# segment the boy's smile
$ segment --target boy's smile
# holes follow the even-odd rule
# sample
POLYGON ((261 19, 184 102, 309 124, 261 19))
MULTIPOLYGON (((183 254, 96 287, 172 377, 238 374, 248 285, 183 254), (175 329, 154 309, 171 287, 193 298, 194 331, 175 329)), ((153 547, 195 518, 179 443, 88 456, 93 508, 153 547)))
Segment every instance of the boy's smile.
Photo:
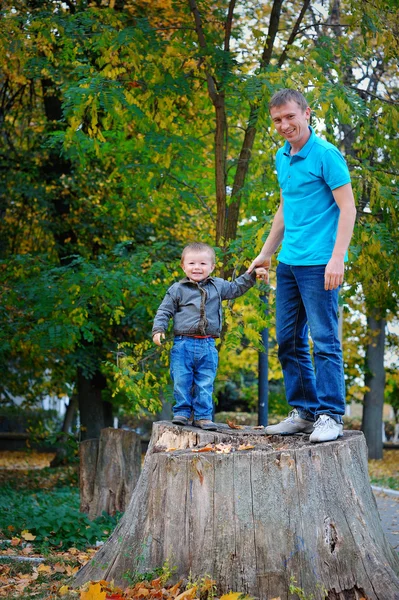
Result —
POLYGON ((211 254, 207 251, 192 251, 188 250, 184 255, 181 265, 183 270, 188 278, 195 282, 199 282, 206 279, 211 274, 215 267, 211 254))

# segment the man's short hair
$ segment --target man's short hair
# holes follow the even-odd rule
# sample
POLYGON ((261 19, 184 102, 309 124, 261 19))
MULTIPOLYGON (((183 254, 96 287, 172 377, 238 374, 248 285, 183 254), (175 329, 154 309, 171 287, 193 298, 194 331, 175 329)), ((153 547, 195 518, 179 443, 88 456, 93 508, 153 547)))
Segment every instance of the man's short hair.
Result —
POLYGON ((291 101, 295 101, 300 107, 304 111, 309 107, 308 103, 302 93, 296 90, 286 88, 278 91, 274 94, 270 100, 269 105, 269 111, 274 107, 279 107, 291 101))
POLYGON ((181 262, 183 262, 185 254, 190 251, 199 252, 207 252, 211 255, 213 263, 215 264, 216 262, 216 256, 215 251, 213 247, 205 243, 199 242, 192 242, 184 247, 183 252, 182 250, 181 262))

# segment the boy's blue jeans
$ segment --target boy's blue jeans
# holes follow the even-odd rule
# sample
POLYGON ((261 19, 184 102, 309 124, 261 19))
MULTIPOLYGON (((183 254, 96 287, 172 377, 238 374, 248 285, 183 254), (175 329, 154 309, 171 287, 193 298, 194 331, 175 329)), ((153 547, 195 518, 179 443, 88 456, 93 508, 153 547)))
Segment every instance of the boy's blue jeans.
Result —
POLYGON ((174 395, 176 403, 173 407, 173 413, 189 418, 194 410, 194 420, 207 419, 212 419, 213 409, 213 388, 218 362, 218 355, 213 338, 197 338, 185 336, 175 336, 170 359, 170 371, 174 386, 174 395))
POLYGON ((278 346, 278 355, 282 366, 287 400, 292 407, 297 409, 300 417, 313 421, 321 414, 327 414, 341 424, 345 410, 345 390, 342 352, 338 334, 338 289, 324 291, 324 281, 325 265, 309 266, 290 266, 280 262, 277 269, 276 316, 276 331, 278 346), (313 342, 314 368, 311 359, 308 338, 308 326, 313 342))

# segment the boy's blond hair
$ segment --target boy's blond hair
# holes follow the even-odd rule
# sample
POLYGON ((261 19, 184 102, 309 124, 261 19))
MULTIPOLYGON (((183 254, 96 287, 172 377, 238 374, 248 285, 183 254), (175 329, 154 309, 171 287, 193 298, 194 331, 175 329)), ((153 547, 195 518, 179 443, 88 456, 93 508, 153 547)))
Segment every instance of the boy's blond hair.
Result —
POLYGON ((184 259, 186 253, 190 251, 199 252, 208 252, 211 256, 213 264, 217 263, 216 262, 216 256, 215 251, 213 247, 205 243, 199 242, 192 242, 184 247, 181 257, 181 263, 183 263, 184 259))

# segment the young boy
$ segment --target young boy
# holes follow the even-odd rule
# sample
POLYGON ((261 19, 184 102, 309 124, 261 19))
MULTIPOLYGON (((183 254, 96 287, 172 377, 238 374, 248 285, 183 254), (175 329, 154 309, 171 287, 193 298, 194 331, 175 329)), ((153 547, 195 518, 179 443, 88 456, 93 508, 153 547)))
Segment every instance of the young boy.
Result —
POLYGON ((194 425, 205 430, 216 430, 216 426, 212 421, 213 404, 212 395, 218 360, 218 353, 215 347, 215 338, 219 337, 222 326, 222 300, 232 299, 242 295, 255 284, 257 278, 264 279, 267 271, 262 267, 256 268, 251 274, 245 273, 231 282, 212 276, 216 259, 214 249, 207 244, 195 242, 185 246, 182 254, 181 265, 186 277, 172 285, 168 290, 155 316, 152 334, 154 343, 160 346, 168 326, 169 319, 173 317, 174 329, 174 343, 171 353, 171 375, 174 386, 175 404, 173 408, 174 417, 172 423, 187 426, 193 411, 194 415, 194 425))

